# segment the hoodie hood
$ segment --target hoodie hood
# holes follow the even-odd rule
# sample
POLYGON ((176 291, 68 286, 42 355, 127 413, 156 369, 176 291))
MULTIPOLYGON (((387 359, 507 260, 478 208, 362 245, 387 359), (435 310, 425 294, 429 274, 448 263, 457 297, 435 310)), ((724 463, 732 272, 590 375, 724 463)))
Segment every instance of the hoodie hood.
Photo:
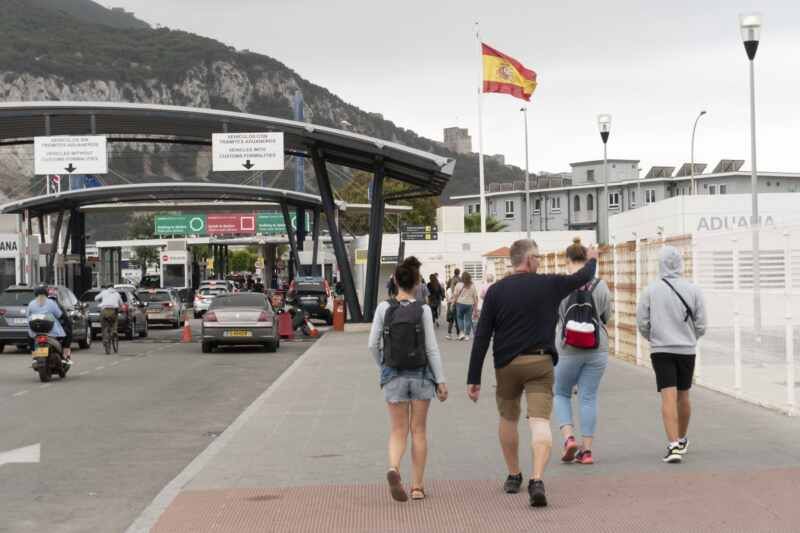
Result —
POLYGON ((679 251, 674 246, 664 246, 659 253, 659 273, 661 278, 677 278, 683 276, 683 260, 679 251))

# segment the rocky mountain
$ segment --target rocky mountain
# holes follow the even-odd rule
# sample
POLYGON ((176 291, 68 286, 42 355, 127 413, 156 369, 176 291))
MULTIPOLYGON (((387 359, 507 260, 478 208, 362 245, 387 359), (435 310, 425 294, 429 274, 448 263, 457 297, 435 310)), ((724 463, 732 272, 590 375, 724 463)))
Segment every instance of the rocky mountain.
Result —
MULTIPOLYGON (((153 29, 127 12, 109 10, 88 0, 0 0, 0 28, 6 44, 0 48, 0 100, 5 101, 56 100, 139 102, 226 109, 292 119, 291 100, 297 91, 303 92, 306 121, 338 128, 346 120, 354 131, 457 158, 456 173, 443 196, 477 193, 477 155, 458 156, 446 150, 443 145, 399 126, 377 114, 354 107, 323 87, 312 83, 272 57, 236 49, 196 34, 164 28, 153 29)), ((111 173, 104 178, 108 184, 147 179, 205 180, 238 182, 258 180, 270 185, 287 186, 292 174, 289 170, 261 177, 248 174, 219 176, 211 175, 208 150, 186 147, 116 145, 110 161, 111 173)), ((0 149, 0 194, 13 198, 43 192, 42 179, 32 179, 32 154, 29 148, 0 149)), ((505 182, 522 179, 522 170, 486 161, 487 181, 505 182)), ((349 177, 346 171, 335 172, 340 184, 349 177)), ((310 192, 314 190, 313 178, 307 180, 310 192)))

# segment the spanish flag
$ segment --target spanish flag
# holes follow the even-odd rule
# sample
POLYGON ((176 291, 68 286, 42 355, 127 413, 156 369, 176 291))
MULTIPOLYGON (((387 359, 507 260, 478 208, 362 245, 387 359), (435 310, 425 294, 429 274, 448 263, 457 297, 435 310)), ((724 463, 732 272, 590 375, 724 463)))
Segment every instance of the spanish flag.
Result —
POLYGON ((537 86, 537 75, 535 71, 528 69, 515 59, 486 45, 482 43, 483 71, 483 93, 504 93, 528 101, 533 93, 537 86))

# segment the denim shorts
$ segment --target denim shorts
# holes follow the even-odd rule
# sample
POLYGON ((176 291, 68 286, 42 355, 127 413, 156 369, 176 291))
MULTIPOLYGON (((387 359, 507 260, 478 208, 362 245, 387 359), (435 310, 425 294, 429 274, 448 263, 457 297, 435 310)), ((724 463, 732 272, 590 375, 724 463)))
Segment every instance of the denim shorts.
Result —
POLYGON ((435 395, 435 385, 431 380, 419 375, 407 375, 399 374, 392 379, 383 386, 385 400, 390 403, 397 403, 415 400, 432 400, 435 395))

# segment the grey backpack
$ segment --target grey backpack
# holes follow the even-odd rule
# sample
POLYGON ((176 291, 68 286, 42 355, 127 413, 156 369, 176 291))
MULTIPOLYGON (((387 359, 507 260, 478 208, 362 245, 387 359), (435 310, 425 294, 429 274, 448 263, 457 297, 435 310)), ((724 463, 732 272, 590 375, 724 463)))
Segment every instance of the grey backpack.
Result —
POLYGON ((383 344, 384 366, 400 370, 405 370, 423 368, 429 364, 425 348, 425 338, 422 320, 423 314, 423 304, 417 301, 402 305, 397 299, 391 299, 389 308, 385 313, 383 332, 383 344))

